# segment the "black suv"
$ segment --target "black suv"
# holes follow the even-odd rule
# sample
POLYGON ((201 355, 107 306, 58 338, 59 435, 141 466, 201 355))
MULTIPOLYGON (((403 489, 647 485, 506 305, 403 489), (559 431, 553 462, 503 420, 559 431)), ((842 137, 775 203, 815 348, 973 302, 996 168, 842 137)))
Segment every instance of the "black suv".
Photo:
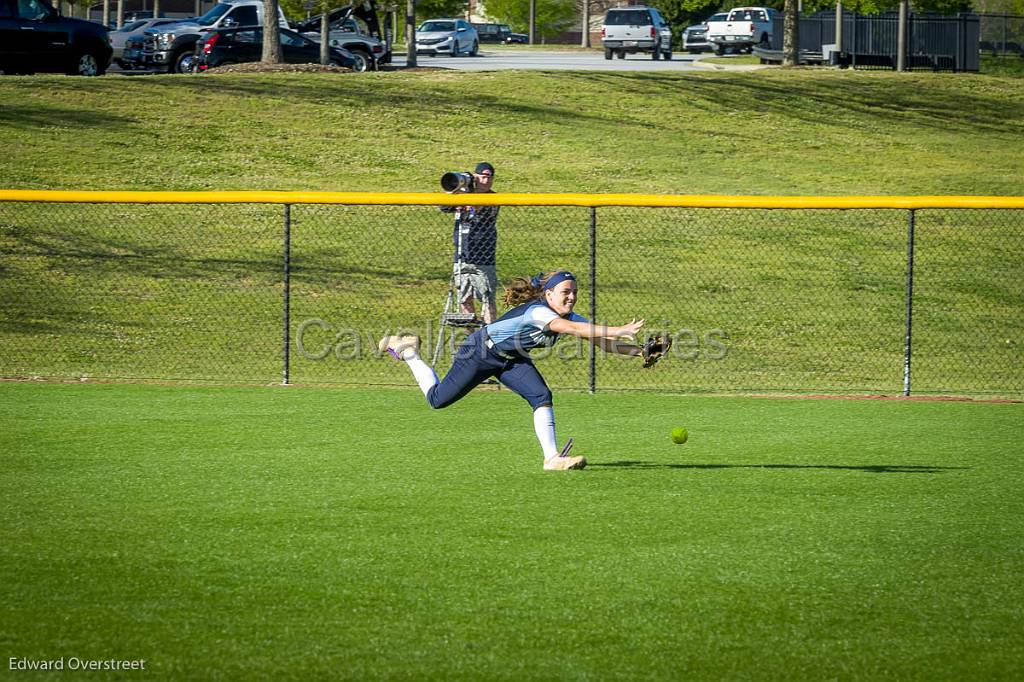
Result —
POLYGON ((484 43, 506 43, 508 38, 511 34, 511 30, 509 26, 505 24, 489 23, 472 23, 472 26, 477 30, 479 42, 484 43))
MULTIPOLYGON (((261 27, 216 29, 207 33, 197 44, 197 62, 199 71, 229 64, 261 61, 262 55, 263 31, 261 27)), ((280 43, 284 63, 309 64, 318 64, 320 60, 320 44, 309 39, 291 30, 281 28, 280 33, 280 43)), ((342 48, 330 47, 329 58, 331 64, 352 69, 357 63, 352 53, 342 48)))
POLYGON ((61 16, 55 9, 41 0, 0 0, 0 69, 5 73, 59 72, 88 76, 102 75, 110 64, 112 52, 107 29, 98 23, 61 16))

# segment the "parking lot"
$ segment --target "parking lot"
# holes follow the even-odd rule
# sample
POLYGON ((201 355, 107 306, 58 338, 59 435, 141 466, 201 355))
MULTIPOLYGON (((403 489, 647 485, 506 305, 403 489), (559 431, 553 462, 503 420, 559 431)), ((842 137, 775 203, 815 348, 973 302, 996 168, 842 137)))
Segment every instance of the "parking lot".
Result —
MULTIPOLYGON (((440 68, 470 71, 507 70, 511 69, 536 70, 615 71, 620 72, 639 71, 652 72, 710 70, 749 70, 764 68, 759 65, 718 63, 702 62, 706 58, 715 57, 712 53, 693 55, 686 53, 675 53, 671 61, 654 61, 647 55, 629 55, 624 59, 605 60, 600 50, 518 49, 489 49, 484 47, 477 57, 463 56, 458 57, 418 55, 416 64, 421 67, 440 68)), ((407 55, 403 52, 394 54, 393 65, 397 67, 405 67, 407 55)), ((139 75, 147 72, 123 72, 113 63, 108 72, 112 74, 139 75)), ((723 63, 728 57, 717 59, 723 63)))
MULTIPOLYGON (((625 71, 686 71, 701 67, 694 64, 703 56, 683 53, 674 54, 672 61, 654 60, 647 54, 628 55, 625 59, 606 60, 600 50, 487 49, 483 47, 478 57, 456 57, 419 55, 417 59, 419 66, 447 68, 461 70, 496 70, 513 69, 536 70, 625 71)), ((395 56, 395 64, 405 64, 405 54, 395 56)))

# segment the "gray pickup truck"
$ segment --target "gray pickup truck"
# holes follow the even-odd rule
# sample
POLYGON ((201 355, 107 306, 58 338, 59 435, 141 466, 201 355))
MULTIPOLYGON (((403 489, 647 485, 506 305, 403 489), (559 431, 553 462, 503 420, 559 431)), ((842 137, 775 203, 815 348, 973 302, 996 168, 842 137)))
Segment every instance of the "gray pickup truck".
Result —
MULTIPOLYGON (((376 70, 380 64, 390 63, 392 54, 388 37, 381 29, 374 0, 356 3, 328 12, 328 44, 332 47, 338 47, 350 51, 357 60, 355 71, 376 70), (364 63, 361 67, 359 61, 364 63)), ((322 14, 294 23, 293 28, 306 37, 317 42, 321 40, 321 26, 322 14)), ((391 19, 389 14, 384 21, 391 19)))
MULTIPOLYGON (((211 29, 250 26, 263 26, 263 0, 221 0, 204 15, 149 29, 144 32, 143 49, 146 67, 165 70, 170 73, 192 73, 194 69, 196 45, 203 34, 211 29)), ((284 28, 290 28, 283 12, 279 7, 278 24, 284 28)))

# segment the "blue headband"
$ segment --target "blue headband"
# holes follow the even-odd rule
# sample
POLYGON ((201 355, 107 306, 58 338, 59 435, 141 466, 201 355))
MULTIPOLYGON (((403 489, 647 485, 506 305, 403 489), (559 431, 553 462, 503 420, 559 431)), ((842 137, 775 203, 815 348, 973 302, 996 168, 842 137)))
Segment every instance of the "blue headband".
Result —
POLYGON ((547 290, 552 289, 559 284, 565 281, 569 281, 576 282, 576 277, 571 272, 563 271, 555 274, 543 285, 543 290, 547 290))

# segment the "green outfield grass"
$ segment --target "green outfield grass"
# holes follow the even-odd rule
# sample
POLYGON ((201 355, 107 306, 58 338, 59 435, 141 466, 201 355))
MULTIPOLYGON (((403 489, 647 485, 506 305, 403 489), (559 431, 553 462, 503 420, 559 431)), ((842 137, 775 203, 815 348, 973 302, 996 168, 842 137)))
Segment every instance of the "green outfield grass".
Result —
POLYGON ((1024 167, 1024 81, 1014 76, 767 69, 751 73, 487 72, 464 73, 442 70, 356 74, 241 74, 74 79, 61 76, 13 77, 0 80, 0 184, 7 188, 203 190, 249 189, 434 191, 443 172, 467 167, 484 153, 497 168, 496 191, 593 192, 661 192, 691 194, 1019 194, 1024 167))
POLYGON ((555 395, 559 431, 592 461, 583 472, 542 472, 527 405, 507 392, 477 391, 449 410, 431 413, 417 391, 17 384, 0 384, 0 498, 0 651, 6 671, 10 659, 146 659, 146 678, 721 679, 1019 679, 1024 672, 1024 519, 1021 405, 946 402, 832 401, 632 395, 555 395), (682 424, 691 432, 687 445, 671 445, 669 431, 682 424))

